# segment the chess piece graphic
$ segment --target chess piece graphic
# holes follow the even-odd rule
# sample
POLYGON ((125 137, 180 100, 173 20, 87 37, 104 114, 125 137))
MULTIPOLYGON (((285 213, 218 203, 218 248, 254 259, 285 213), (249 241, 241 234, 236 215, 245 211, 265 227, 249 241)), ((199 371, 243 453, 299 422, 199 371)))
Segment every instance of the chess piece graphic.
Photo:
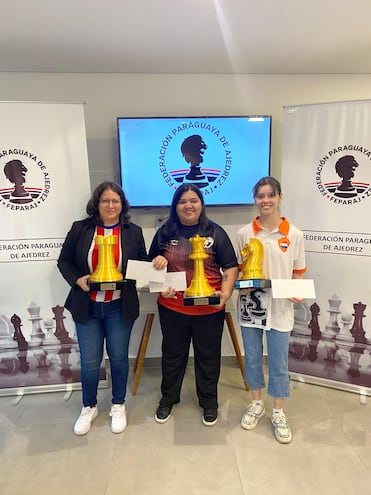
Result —
POLYGON ((14 314, 11 318, 11 322, 14 328, 14 333, 13 340, 17 341, 19 351, 27 351, 28 347, 28 344, 22 332, 21 327, 22 326, 21 319, 18 315, 14 314))
POLYGON ((201 237, 197 234, 196 236, 189 239, 192 247, 192 252, 188 257, 194 261, 194 268, 193 277, 190 285, 186 289, 184 293, 184 306, 205 305, 209 305, 218 304, 220 301, 220 297, 215 294, 215 290, 209 283, 206 277, 204 267, 204 260, 208 258, 208 254, 205 252, 204 245, 206 239, 205 237, 201 237))
POLYGON ((335 167, 336 172, 342 180, 341 185, 337 187, 334 193, 335 196, 345 198, 350 198, 358 195, 356 187, 354 187, 351 181, 352 177, 354 177, 354 171, 359 165, 356 161, 353 155, 347 155, 342 157, 336 162, 335 167))
POLYGON ((17 349, 17 344, 13 336, 14 334, 11 321, 8 317, 4 315, 0 315, 0 350, 6 350, 17 349))
POLYGON ((123 275, 117 268, 115 262, 114 247, 118 240, 116 235, 110 235, 106 236, 98 235, 95 238, 95 242, 98 246, 98 262, 95 270, 90 277, 90 290, 115 290, 121 287, 118 282, 123 281, 123 275))
POLYGON ((340 329, 337 319, 340 312, 339 308, 341 301, 338 296, 335 294, 328 300, 329 304, 329 308, 327 311, 330 313, 329 320, 325 327, 325 331, 322 333, 322 337, 327 339, 331 339, 335 337, 339 333, 340 329))
POLYGON ((200 135, 191 135, 186 138, 183 142, 181 146, 181 151, 183 156, 185 160, 190 166, 190 172, 184 177, 190 181, 196 181, 205 180, 205 176, 201 170, 201 164, 203 161, 203 155, 207 147, 207 146, 200 135))
POLYGON ((365 318, 364 312, 367 306, 359 302, 354 304, 353 303, 354 313, 353 312, 354 320, 353 325, 350 332, 354 338, 355 342, 359 344, 364 344, 368 342, 365 336, 365 332, 363 328, 363 318, 365 318))
POLYGON ((40 308, 35 302, 31 302, 29 307, 27 309, 30 315, 29 319, 32 323, 31 339, 29 342, 29 346, 33 347, 42 345, 45 335, 40 326, 40 322, 42 319, 40 316, 40 308))
POLYGON ((350 358, 349 369, 347 370, 347 374, 352 377, 355 378, 359 378, 361 374, 360 373, 360 366, 359 362, 362 354, 363 354, 364 350, 363 346, 357 345, 357 344, 352 348, 350 350, 350 358))
POLYGON ((242 266, 242 279, 235 281, 235 288, 241 289, 246 288, 266 288, 271 286, 270 280, 265 279, 262 268, 264 256, 264 247, 260 240, 256 238, 251 238, 248 243, 245 244, 240 253, 243 261, 242 266))
POLYGON ((14 184, 14 190, 11 192, 9 200, 12 203, 21 204, 28 203, 32 201, 32 197, 26 190, 24 187, 25 179, 25 174, 27 173, 27 169, 21 160, 15 159, 7 162, 4 168, 4 173, 7 179, 14 184))
POLYGON ((353 320, 352 315, 345 313, 341 315, 340 320, 341 318, 342 327, 339 333, 336 337, 337 342, 338 341, 344 341, 353 342, 354 340, 350 332, 350 326, 353 320))
POLYGON ((43 322, 43 326, 45 327, 46 331, 46 335, 44 341, 44 346, 46 345, 50 346, 51 345, 59 344, 59 340, 58 339, 53 331, 54 324, 52 319, 44 319, 43 322))
POLYGON ((320 340, 321 338, 321 334, 319 325, 318 321, 318 317, 320 313, 320 308, 318 304, 317 303, 313 303, 310 307, 311 316, 311 320, 308 325, 308 326, 311 330, 311 336, 312 340, 320 340))
POLYGON ((62 343, 60 344, 70 344, 72 341, 64 325, 63 319, 64 321, 65 317, 63 314, 65 308, 61 306, 57 305, 57 306, 51 308, 54 314, 53 318, 56 322, 56 329, 54 333, 55 337, 62 343))

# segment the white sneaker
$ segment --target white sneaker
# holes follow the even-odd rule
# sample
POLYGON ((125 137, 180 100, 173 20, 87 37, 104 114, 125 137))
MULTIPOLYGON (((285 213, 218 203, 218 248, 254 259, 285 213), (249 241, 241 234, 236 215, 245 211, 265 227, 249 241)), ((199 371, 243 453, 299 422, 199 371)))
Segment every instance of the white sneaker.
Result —
POLYGON ((257 426, 260 419, 264 414, 265 410, 263 402, 259 406, 254 402, 248 406, 246 411, 241 420, 241 427, 247 430, 252 430, 257 426))
POLYGON ((126 404, 113 404, 111 408, 111 410, 109 414, 112 418, 111 423, 111 431, 114 433, 120 433, 124 431, 127 426, 126 410, 125 405, 126 404))
POLYGON ((271 421, 274 427, 276 439, 281 443, 286 444, 292 442, 292 433, 287 421, 285 414, 283 412, 279 413, 272 413, 271 421))
POLYGON ((74 433, 77 435, 84 435, 88 433, 90 429, 92 421, 97 417, 98 413, 98 409, 95 405, 95 407, 83 407, 79 417, 75 423, 74 428, 74 433))

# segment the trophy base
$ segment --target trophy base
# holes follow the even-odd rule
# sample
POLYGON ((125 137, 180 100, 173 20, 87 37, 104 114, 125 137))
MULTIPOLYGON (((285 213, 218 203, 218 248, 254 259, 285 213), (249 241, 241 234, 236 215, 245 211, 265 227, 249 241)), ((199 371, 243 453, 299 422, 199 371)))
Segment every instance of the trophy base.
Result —
POLYGON ((220 303, 220 296, 218 295, 213 295, 211 296, 184 296, 183 300, 184 302, 184 306, 192 306, 211 305, 216 305, 220 303))
POLYGON ((126 280, 122 280, 118 281, 112 282, 107 281, 97 282, 90 282, 89 286, 90 290, 90 292, 100 291, 117 290, 121 290, 124 286, 126 284, 126 280))
POLYGON ((237 280, 235 283, 235 288, 237 289, 252 288, 270 288, 271 286, 271 280, 267 279, 246 279, 242 280, 237 280))

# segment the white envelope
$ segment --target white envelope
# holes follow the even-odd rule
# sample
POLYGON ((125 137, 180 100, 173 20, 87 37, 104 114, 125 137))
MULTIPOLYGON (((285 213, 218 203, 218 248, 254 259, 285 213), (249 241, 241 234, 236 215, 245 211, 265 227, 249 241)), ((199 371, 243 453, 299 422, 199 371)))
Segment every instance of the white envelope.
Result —
POLYGON ((151 281, 154 281, 163 283, 165 279, 166 273, 166 268, 158 270, 153 267, 152 262, 148 262, 128 259, 126 274, 126 278, 129 279, 139 280, 147 283, 151 281))
POLYGON ((170 286, 178 291, 184 291, 186 288, 186 272, 167 272, 163 283, 151 281, 150 280, 149 287, 150 292, 161 292, 167 290, 170 286))
POLYGON ((315 299, 316 295, 315 294, 314 281, 311 279, 271 279, 272 297, 277 299, 282 298, 294 298, 315 299))

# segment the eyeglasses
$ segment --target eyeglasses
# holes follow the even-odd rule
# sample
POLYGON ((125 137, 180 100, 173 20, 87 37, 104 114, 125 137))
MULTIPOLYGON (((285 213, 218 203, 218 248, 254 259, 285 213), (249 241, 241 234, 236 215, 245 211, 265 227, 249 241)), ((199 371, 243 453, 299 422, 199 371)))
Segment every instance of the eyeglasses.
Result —
POLYGON ((109 205, 111 202, 113 206, 117 206, 121 204, 121 201, 117 199, 102 199, 101 198, 100 203, 104 205, 109 205))

